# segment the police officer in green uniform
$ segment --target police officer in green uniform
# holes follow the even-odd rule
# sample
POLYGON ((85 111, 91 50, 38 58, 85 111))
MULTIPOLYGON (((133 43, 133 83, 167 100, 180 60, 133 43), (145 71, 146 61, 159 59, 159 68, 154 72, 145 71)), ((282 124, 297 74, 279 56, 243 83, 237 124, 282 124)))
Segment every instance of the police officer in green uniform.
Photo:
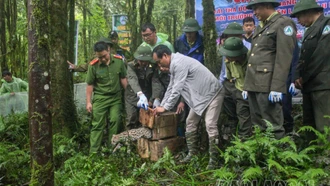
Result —
POLYGON ((251 0, 246 7, 248 9, 252 9, 254 14, 259 19, 259 25, 255 31, 253 36, 251 53, 249 57, 244 86, 244 90, 248 91, 248 98, 250 109, 252 123, 258 125, 262 130, 266 130, 267 126, 265 120, 269 121, 272 125, 272 130, 276 138, 279 139, 283 137, 285 133, 283 125, 284 121, 281 102, 282 98, 282 94, 286 94, 286 83, 290 68, 296 42, 296 27, 294 22, 289 18, 280 14, 274 9, 281 4, 276 0, 251 0))
POLYGON ((111 141, 112 135, 121 132, 122 126, 121 127, 122 105, 122 98, 121 89, 127 87, 126 69, 122 60, 111 55, 110 48, 106 43, 101 41, 96 43, 93 48, 98 59, 89 64, 86 79, 87 86, 86 91, 86 108, 88 112, 92 113, 92 126, 90 138, 90 153, 96 153, 100 148, 104 129, 106 124, 105 120, 109 119, 109 145, 111 141), (93 93, 93 99, 91 98, 93 93))
MULTIPOLYGON (((312 126, 320 132, 324 132, 324 126, 330 127, 330 119, 323 116, 330 114, 330 54, 329 50, 330 36, 330 18, 323 15, 323 7, 319 6, 314 0, 301 0, 295 4, 291 17, 296 17, 301 25, 308 28, 305 32, 301 48, 300 56, 295 76, 295 87, 301 89, 303 94, 303 121, 304 125, 312 126)), ((290 90, 288 91, 292 92, 295 90, 290 90)))
POLYGON ((241 137, 247 137, 251 135, 252 125, 250 118, 250 114, 249 105, 248 101, 243 99, 242 95, 244 83, 247 64, 247 58, 248 48, 244 46, 242 39, 237 37, 231 37, 226 39, 224 43, 223 47, 220 48, 220 54, 226 57, 225 63, 226 67, 226 74, 228 79, 236 79, 232 84, 234 85, 230 91, 230 97, 233 101, 235 110, 234 111, 237 116, 239 120, 238 135, 241 137))
MULTIPOLYGON (((73 71, 74 72, 86 72, 88 69, 89 63, 81 64, 79 65, 75 65, 69 61, 66 62, 69 64, 69 69, 73 71)), ((99 41, 102 41, 108 44, 108 45, 111 49, 113 47, 113 43, 110 40, 110 39, 103 37, 101 37, 99 41)), ((94 61, 93 60, 98 60, 97 58, 90 61, 90 63, 94 61)), ((114 54, 116 53, 111 52, 114 54)))
POLYGON ((157 75, 157 67, 152 58, 152 51, 150 47, 146 45, 140 45, 137 49, 134 55, 135 60, 128 63, 127 68, 128 85, 125 94, 125 103, 127 116, 126 121, 126 125, 127 129, 136 128, 140 126, 138 116, 139 118, 139 108, 148 109, 148 106, 152 106, 155 107, 160 105, 160 101, 162 89, 159 79, 157 75))
POLYGON ((115 31, 110 31, 109 34, 109 38, 111 41, 113 45, 112 48, 112 52, 115 54, 117 54, 125 58, 123 59, 127 62, 134 60, 133 55, 127 50, 123 48, 118 45, 119 37, 117 32, 115 31))

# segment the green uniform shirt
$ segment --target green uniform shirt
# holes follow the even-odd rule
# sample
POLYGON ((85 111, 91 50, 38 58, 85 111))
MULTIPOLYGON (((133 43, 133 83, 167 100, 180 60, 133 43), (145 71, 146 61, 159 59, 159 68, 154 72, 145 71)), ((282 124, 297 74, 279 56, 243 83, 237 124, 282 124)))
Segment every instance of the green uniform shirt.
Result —
POLYGON ((89 85, 93 85, 94 87, 93 92, 94 90, 94 94, 101 95, 112 95, 118 93, 122 89, 120 81, 121 78, 125 78, 126 76, 126 69, 121 59, 119 59, 112 57, 110 62, 109 65, 101 64, 103 63, 99 62, 93 65, 89 65, 86 78, 86 83, 89 85))
POLYGON ((245 74, 247 66, 247 60, 245 60, 243 64, 241 64, 234 62, 230 62, 226 60, 225 62, 226 66, 227 78, 228 79, 232 80, 231 79, 235 78, 235 86, 238 90, 243 91, 243 89, 245 78, 245 74))

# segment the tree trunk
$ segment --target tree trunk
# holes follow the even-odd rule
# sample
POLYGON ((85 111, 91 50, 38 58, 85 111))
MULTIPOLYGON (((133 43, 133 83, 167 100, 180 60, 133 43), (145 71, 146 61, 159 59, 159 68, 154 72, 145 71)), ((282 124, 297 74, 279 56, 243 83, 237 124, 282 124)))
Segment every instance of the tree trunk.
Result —
POLYGON ((213 0, 204 0, 202 1, 203 9, 203 30, 204 38, 203 42, 205 51, 205 57, 204 55, 205 64, 208 68, 214 75, 218 71, 220 71, 219 66, 216 62, 217 55, 216 54, 216 45, 217 33, 215 29, 215 22, 214 7, 213 0))
POLYGON ((130 12, 130 14, 128 14, 128 25, 130 29, 131 35, 131 44, 130 48, 133 53, 137 48, 141 42, 141 37, 138 37, 139 32, 140 30, 138 25, 137 24, 137 0, 130 0, 129 3, 128 12, 130 12))
POLYGON ((31 172, 31 178, 30 185, 37 185, 54 186, 54 169, 53 160, 52 137, 52 116, 50 111, 51 107, 50 76, 49 66, 50 67, 49 59, 50 53, 48 36, 49 38, 49 28, 48 21, 49 15, 48 10, 48 1, 32 0, 28 0, 28 22, 29 66, 29 124, 30 140, 31 162, 32 169, 31 172))
POLYGON ((59 132, 64 135, 68 136, 72 136, 76 128, 76 111, 74 103, 72 83, 70 80, 72 77, 67 65, 68 53, 68 21, 67 17, 68 13, 67 8, 67 0, 50 0, 50 7, 52 7, 50 10, 50 30, 53 32, 50 36, 50 48, 52 52, 50 54, 50 64, 52 75, 51 82, 51 90, 53 103, 53 107, 52 111, 53 117, 54 132, 59 132))
POLYGON ((185 19, 191 18, 195 18, 195 0, 185 0, 186 4, 185 19))
MULTIPOLYGON (((7 51, 6 46, 7 41, 6 40, 6 29, 5 14, 5 10, 4 8, 0 8, 0 43, 0 63, 1 71, 8 68, 7 66, 6 59, 6 55, 7 51)), ((5 7, 5 0, 0 0, 0 7, 5 7)))
POLYGON ((84 58, 85 62, 88 62, 88 56, 87 45, 88 47, 87 42, 87 34, 86 32, 87 28, 86 30, 87 20, 87 4, 89 3, 85 2, 88 0, 82 0, 82 6, 83 4, 82 9, 83 17, 82 34, 82 43, 84 54, 84 58))

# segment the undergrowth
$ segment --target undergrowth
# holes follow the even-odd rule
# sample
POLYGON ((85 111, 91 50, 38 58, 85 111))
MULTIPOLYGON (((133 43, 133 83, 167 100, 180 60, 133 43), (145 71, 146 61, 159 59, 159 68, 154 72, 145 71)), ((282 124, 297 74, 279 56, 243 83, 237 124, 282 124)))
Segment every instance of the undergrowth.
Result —
MULTIPOLYGON (((330 185, 330 131, 328 127, 323 134, 310 127, 301 127, 298 133, 300 137, 287 136, 279 140, 275 139, 271 131, 271 127, 265 132, 261 132, 256 126, 253 136, 243 141, 235 136, 230 145, 224 150, 219 150, 222 165, 219 169, 209 171, 205 170, 208 160, 208 155, 202 154, 194 157, 189 164, 179 164, 174 155, 166 149, 162 158, 155 162, 139 158, 134 148, 131 152, 125 146, 115 153, 110 149, 103 147, 99 154, 88 155, 89 125, 86 121, 73 137, 68 138, 60 134, 54 134, 53 139, 55 174, 55 185, 70 185, 74 186, 87 185, 212 185, 272 185, 276 184, 293 185, 330 185), (303 146, 306 142, 301 142, 302 137, 307 133, 313 133, 317 137, 308 145, 303 146)), ((5 116, 0 118, 0 185, 19 185, 28 184, 30 177, 30 160, 28 126, 27 114, 5 116)))

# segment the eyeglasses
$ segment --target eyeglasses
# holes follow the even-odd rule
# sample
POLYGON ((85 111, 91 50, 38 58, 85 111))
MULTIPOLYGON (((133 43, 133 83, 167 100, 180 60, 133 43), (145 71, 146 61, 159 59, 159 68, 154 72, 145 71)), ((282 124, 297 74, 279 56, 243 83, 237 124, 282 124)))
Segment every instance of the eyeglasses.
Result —
POLYGON ((142 37, 146 38, 151 36, 154 32, 149 33, 143 34, 142 33, 142 37))

